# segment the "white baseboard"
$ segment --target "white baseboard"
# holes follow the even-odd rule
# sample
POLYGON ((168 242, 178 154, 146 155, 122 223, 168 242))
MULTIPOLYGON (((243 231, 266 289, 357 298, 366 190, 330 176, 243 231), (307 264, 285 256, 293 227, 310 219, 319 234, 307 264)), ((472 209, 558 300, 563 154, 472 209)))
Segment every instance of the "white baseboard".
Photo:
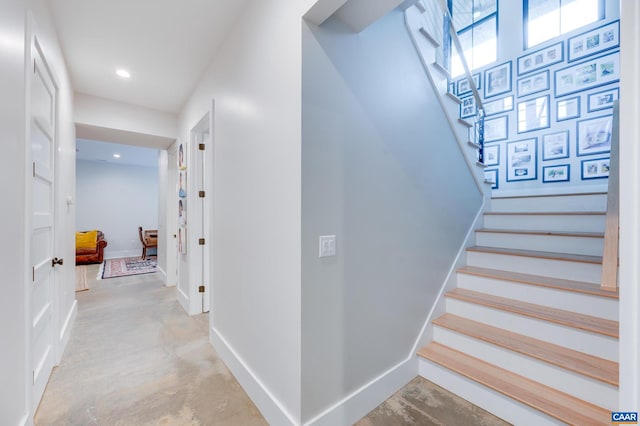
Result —
POLYGON ((107 259, 111 259, 127 257, 141 257, 141 250, 128 250, 108 251, 108 253, 105 249, 104 258, 107 259))
POLYGON ((30 422, 30 417, 28 413, 26 413, 18 424, 21 426, 26 426, 29 424, 33 424, 33 423, 32 419, 30 422))
POLYGON ((56 356, 56 364, 59 364, 65 349, 70 338, 71 330, 75 321, 77 314, 77 300, 74 300, 72 306, 67 315, 63 325, 61 329, 59 337, 58 348, 56 356))
POLYGON ((160 278, 165 285, 165 286, 169 287, 173 285, 168 284, 167 279, 167 275, 165 271, 158 265, 157 268, 157 272, 160 277, 160 278))
POLYGON ((177 287, 176 285, 176 296, 178 301, 185 311, 186 313, 190 315, 190 308, 189 299, 188 295, 183 292, 178 285, 177 287))
POLYGON ((216 329, 212 327, 210 330, 210 341, 220 357, 227 366, 262 414, 269 424, 282 426, 289 425, 298 426, 300 423, 294 418, 251 370, 249 367, 216 329))
POLYGON ((409 358, 401 362, 327 409, 323 412, 306 422, 303 426, 326 426, 351 425, 366 415, 417 376, 418 368, 417 357, 412 354, 409 358))

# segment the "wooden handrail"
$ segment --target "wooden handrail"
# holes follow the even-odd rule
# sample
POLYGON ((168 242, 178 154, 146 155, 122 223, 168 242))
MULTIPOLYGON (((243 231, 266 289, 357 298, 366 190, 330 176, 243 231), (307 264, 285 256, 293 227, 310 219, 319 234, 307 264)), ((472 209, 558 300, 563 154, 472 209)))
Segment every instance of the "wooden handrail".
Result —
POLYGON ((607 206, 603 256, 602 265, 601 289, 614 292, 617 291, 618 283, 619 216, 619 105, 617 100, 614 104, 612 128, 608 186, 607 206))

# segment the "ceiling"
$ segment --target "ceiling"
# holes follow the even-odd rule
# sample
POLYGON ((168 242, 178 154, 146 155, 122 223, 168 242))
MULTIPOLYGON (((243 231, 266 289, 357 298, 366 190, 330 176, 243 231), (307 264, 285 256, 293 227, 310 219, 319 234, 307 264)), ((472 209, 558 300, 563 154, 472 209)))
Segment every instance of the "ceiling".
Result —
POLYGON ((167 112, 178 113, 207 66, 211 61, 218 47, 245 6, 246 0, 50 0, 49 5, 67 64, 74 91, 167 112), (125 80, 116 76, 115 71, 120 67, 128 70, 132 78, 125 80))
POLYGON ((108 143, 84 139, 77 139, 76 144, 76 159, 79 160, 105 162, 114 164, 158 168, 158 150, 148 148, 112 143, 108 143), (121 156, 116 158, 114 154, 121 156))

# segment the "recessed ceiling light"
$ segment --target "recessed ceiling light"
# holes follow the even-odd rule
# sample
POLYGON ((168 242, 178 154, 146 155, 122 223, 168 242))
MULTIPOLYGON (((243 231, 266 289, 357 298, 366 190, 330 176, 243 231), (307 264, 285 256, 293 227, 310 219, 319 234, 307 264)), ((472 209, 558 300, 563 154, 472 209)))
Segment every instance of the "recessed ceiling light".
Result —
POLYGON ((121 68, 116 70, 116 73, 119 77, 127 79, 130 78, 130 73, 126 70, 121 68))
POLYGON ((113 154, 113 157, 116 158, 120 158, 121 156, 122 155, 115 153, 117 154, 113 154))

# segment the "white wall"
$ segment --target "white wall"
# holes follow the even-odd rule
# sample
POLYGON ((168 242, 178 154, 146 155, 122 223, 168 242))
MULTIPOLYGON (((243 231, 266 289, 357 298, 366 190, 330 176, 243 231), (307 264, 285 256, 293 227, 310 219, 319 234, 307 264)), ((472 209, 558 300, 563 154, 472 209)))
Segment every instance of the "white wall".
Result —
POLYGON ((159 185, 157 168, 114 164, 104 162, 77 160, 77 215, 76 230, 81 231, 95 229, 102 230, 108 243, 105 252, 105 258, 132 256, 140 256, 142 247, 138 235, 138 226, 148 229, 158 229, 158 191, 159 185))
MULTIPOLYGON (((405 361, 415 359, 412 349, 482 202, 479 192, 408 35, 402 12, 394 11, 360 33, 354 34, 336 18, 330 18, 321 27, 305 26, 303 32, 302 253, 302 421, 308 421, 405 361), (318 236, 337 234, 337 257, 318 258, 318 236)), ((335 413, 325 413, 319 424, 353 424, 355 410, 334 408, 335 413)), ((371 410, 397 389, 387 387, 371 399, 371 410)), ((345 401, 345 407, 353 406, 352 402, 345 401)))
POLYGON ((213 339, 217 349, 271 424, 283 424, 297 421, 300 416, 300 166, 301 38, 300 31, 301 3, 296 0, 249 1, 246 9, 221 47, 181 113, 179 140, 189 141, 189 130, 209 111, 212 98, 216 101, 214 144, 213 272, 212 298, 213 339))
MULTIPOLYGON (((0 136, 2 140, 3 154, 0 158, 0 178, 2 182, 2 199, 12 207, 4 210, 0 227, 3 243, 0 248, 3 296, 0 302, 0 340, 3 348, 0 352, 0 424, 17 425, 27 421, 28 413, 33 410, 28 399, 27 381, 29 376, 26 352, 27 335, 26 289, 28 285, 28 240, 25 227, 25 193, 27 173, 25 154, 25 103, 24 99, 25 77, 25 54, 25 26, 27 9, 33 10, 37 25, 35 29, 43 45, 45 53, 59 87, 58 100, 58 154, 57 192, 63 200, 66 195, 75 196, 75 136, 72 121, 72 91, 64 62, 45 2, 36 0, 19 1, 11 0, 3 2, 0 17, 0 122, 0 136)), ((63 345, 67 338, 71 323, 66 321, 74 310, 75 304, 73 261, 68 261, 58 270, 56 299, 58 320, 56 334, 63 345)), ((58 211, 56 253, 58 257, 71 260, 74 256, 74 233, 75 210, 62 201, 57 206, 58 211)))

